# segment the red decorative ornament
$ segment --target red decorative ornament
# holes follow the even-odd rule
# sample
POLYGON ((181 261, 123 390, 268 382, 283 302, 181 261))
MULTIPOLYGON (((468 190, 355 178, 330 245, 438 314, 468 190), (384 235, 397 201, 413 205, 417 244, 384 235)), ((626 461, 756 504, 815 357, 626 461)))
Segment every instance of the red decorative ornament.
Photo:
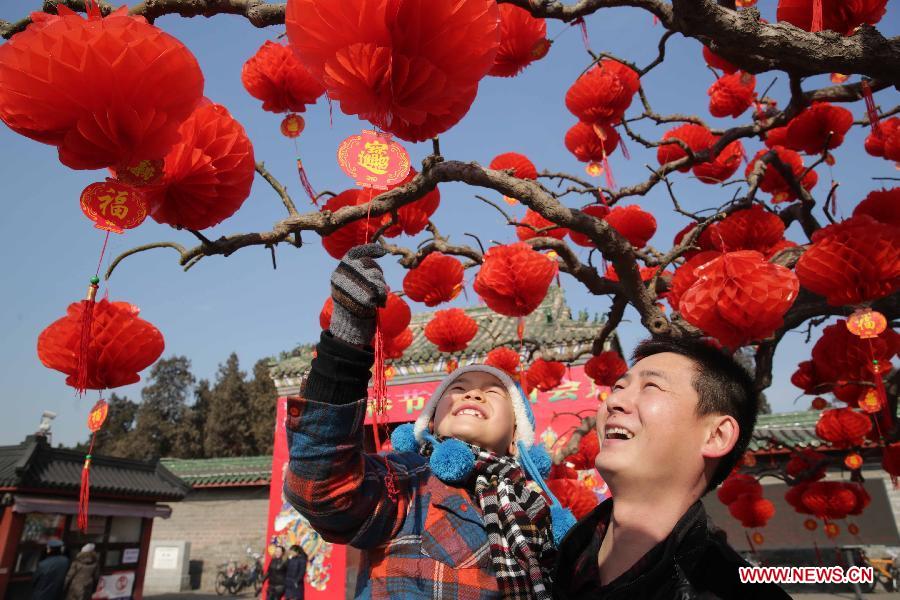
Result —
MULTIPOLYGON (((609 208, 603 204, 592 204, 579 209, 584 213, 600 220, 605 220, 606 215, 610 212, 609 208)), ((595 243, 586 235, 569 229, 568 233, 571 240, 574 244, 585 247, 593 248, 595 243)))
POLYGON ((85 188, 81 195, 81 208, 84 214, 95 223, 96 228, 114 233, 122 233, 126 229, 131 229, 141 224, 147 216, 147 208, 143 193, 138 189, 109 178, 106 182, 99 182, 91 184, 85 188))
POLYGON ((682 295, 697 281, 698 276, 697 272, 697 268, 721 256, 721 252, 709 250, 705 250, 695 254, 690 258, 680 267, 675 272, 670 283, 668 295, 668 299, 670 306, 677 311, 682 295))
POLYGON ((449 353, 463 351, 478 332, 477 322, 465 313, 462 309, 456 308, 437 311, 434 316, 425 327, 424 334, 427 339, 437 346, 439 351, 449 353))
POLYGON ((766 210, 760 204, 754 204, 751 208, 735 211, 720 222, 711 226, 710 241, 715 248, 723 252, 728 252, 740 250, 754 250, 766 256, 772 247, 783 241, 785 229, 784 222, 775 214, 766 210))
POLYGON ((740 464, 749 468, 756 466, 757 462, 755 455, 750 451, 748 451, 741 457, 740 464))
POLYGON ((865 140, 864 145, 866 152, 871 155, 877 157, 881 157, 894 162, 900 162, 900 117, 891 117, 891 118, 880 121, 878 131, 870 133, 865 140))
POLYGON ((814 519, 809 518, 804 520, 804 527, 809 531, 815 531, 818 525, 817 521, 814 519))
POLYGON ((289 48, 281 44, 266 40, 252 57, 244 63, 241 74, 241 80, 249 95, 263 101, 262 109, 274 113, 293 112, 305 112, 306 105, 315 103, 325 90, 324 86, 307 72, 289 48))
POLYGON ((38 12, 32 14, 32 24, 0 47, 0 118, 14 131, 29 138, 58 147, 60 162, 73 169, 95 169, 120 165, 133 165, 143 160, 162 158, 178 138, 178 128, 189 116, 202 97, 203 76, 196 59, 180 41, 137 16, 129 16, 125 6, 102 18, 96 5, 89 5, 86 19, 65 6, 57 7, 57 15, 38 12))
POLYGON ((590 124, 598 122, 611 123, 618 122, 623 116, 640 86, 639 75, 632 69, 612 59, 602 59, 599 64, 589 70, 577 79, 567 91, 565 102, 568 109, 580 120, 590 124))
POLYGON ((652 214, 643 210, 637 205, 630 205, 625 207, 615 206, 604 219, 612 227, 635 248, 643 248, 656 231, 657 225, 656 220, 652 214))
POLYGON ((830 461, 827 456, 810 448, 806 448, 798 452, 794 452, 784 468, 787 475, 797 480, 804 481, 812 481, 819 480, 824 478, 830 461))
MULTIPOLYGON (((347 224, 322 238, 323 245, 329 255, 339 260, 352 248, 370 241, 384 222, 385 216, 379 217, 363 218, 347 224)), ((329 199, 322 208, 333 213, 344 207, 361 205, 369 202, 374 195, 371 191, 364 191, 357 189, 349 189, 329 199)))
MULTIPOLYGON (((431 217, 440 205, 441 198, 439 189, 436 187, 417 200, 401 207, 397 211, 397 223, 387 229, 385 233, 385 237, 396 237, 402 233, 410 236, 416 235, 425 229, 431 217)), ((418 173, 415 169, 410 168, 407 177, 398 184, 392 185, 390 189, 409 183, 418 173)), ((390 216, 384 216, 386 222, 390 216)))
MULTIPOLYGON (((699 252, 716 249, 712 243, 711 236, 714 230, 711 226, 707 226, 701 232, 693 241, 692 245, 695 249, 686 251, 683 256, 687 259, 691 258, 699 252)), ((673 240, 673 245, 681 244, 685 237, 695 229, 699 224, 695 222, 690 222, 676 234, 673 240)))
POLYGON ((589 514, 596 508, 599 503, 597 496, 583 483, 576 479, 548 479, 546 483, 554 495, 559 501, 561 505, 569 509, 575 518, 579 519, 589 514))
POLYGON ((895 488, 900 477, 900 442, 884 445, 882 463, 882 467, 891 477, 895 488))
MULTIPOLYGON (((764 536, 759 532, 754 532, 751 537, 752 540, 755 545, 761 545, 764 541, 764 536)), ((737 1, 736 4, 737 6, 737 1)))
POLYGON ((88 415, 87 424, 88 428, 92 433, 96 433, 101 428, 107 417, 109 405, 104 399, 99 399, 95 404, 88 415))
POLYGON ((709 109, 711 114, 716 117, 738 117, 742 114, 752 105, 755 95, 755 78, 752 74, 741 71, 737 71, 729 75, 725 75, 712 84, 707 93, 710 97, 709 109))
POLYGON ((814 363, 810 360, 799 363, 797 369, 791 377, 792 384, 801 389, 805 393, 809 394, 821 391, 829 391, 825 387, 819 388, 821 384, 817 376, 814 363))
POLYGON ((255 174, 255 163, 252 145, 243 128, 230 114, 224 106, 207 102, 197 108, 179 128, 179 139, 165 157, 164 176, 159 184, 145 188, 152 218, 158 222, 180 228, 200 230, 216 225, 231 216, 238 210, 249 195, 255 174))
POLYGON ((499 8, 500 14, 500 44, 492 66, 487 75, 502 77, 512 77, 518 74, 531 63, 544 57, 549 50, 551 42, 546 38, 546 19, 533 17, 527 10, 511 4, 501 4, 499 8))
POLYGON ((362 134, 351 136, 342 141, 338 148, 337 159, 340 167, 349 177, 354 178, 357 186, 379 189, 387 189, 406 181, 411 169, 409 154, 403 146, 393 141, 390 135, 369 130, 363 130, 362 134))
POLYGON ((543 392, 549 391, 555 388, 561 383, 566 371, 566 364, 556 361, 547 361, 538 357, 527 370, 525 374, 525 379, 529 390, 535 388, 543 392))
POLYGON ((828 402, 823 398, 819 396, 813 399, 811 405, 811 409, 816 410, 824 410, 828 406, 828 402))
POLYGON ((525 217, 520 221, 525 225, 516 225, 516 235, 520 241, 525 241, 537 237, 550 237, 560 240, 564 238, 568 231, 566 228, 558 227, 551 221, 545 218, 537 212, 527 208, 525 217))
POLYGON ((628 367, 624 359, 616 351, 606 351, 590 358, 584 366, 585 374, 593 380, 597 385, 602 386, 612 387, 618 379, 622 377, 627 371, 628 367))
POLYGON ((453 300, 462 291, 464 272, 463 265, 458 259, 438 252, 433 252, 425 257, 419 265, 407 273, 403 281, 403 289, 407 297, 416 302, 421 302, 430 307, 453 300))
POLYGON ((333 312, 333 300, 330 295, 326 300, 319 314, 319 323, 322 330, 326 330, 330 328, 330 323, 333 312))
POLYGON ((745 155, 743 146, 740 140, 736 140, 725 147, 715 158, 710 161, 697 164, 693 168, 693 173, 702 183, 711 184, 718 184, 724 182, 737 172, 741 162, 745 155))
POLYGON ((869 308, 855 310, 846 321, 847 329, 854 335, 862 339, 869 339, 876 338, 887 328, 887 321, 884 315, 869 308))
POLYGON ((793 272, 779 265, 767 261, 760 253, 752 251, 728 252, 696 269, 697 281, 680 297, 679 310, 686 320, 716 338, 729 348, 736 348, 750 341, 766 338, 782 325, 782 317, 795 301, 799 290, 799 283, 793 272))
POLYGON ((129 165, 120 165, 114 168, 116 179, 124 184, 136 187, 141 187, 151 185, 159 182, 163 178, 164 161, 161 159, 145 159, 129 165))
POLYGON ((290 138, 295 138, 299 136, 305 128, 305 120, 299 115, 293 113, 288 115, 281 121, 280 130, 283 136, 290 138))
POLYGON ((824 530, 828 538, 833 539, 837 537, 840 533, 840 529, 838 525, 832 522, 827 522, 825 525, 824 530))
POLYGON ((847 468, 852 470, 856 470, 861 468, 863 464, 863 459, 857 452, 853 452, 846 455, 844 459, 844 464, 847 468))
POLYGON ((859 526, 854 523, 850 523, 847 528, 847 529, 850 534, 855 536, 859 534, 860 528, 859 530, 859 526))
POLYGON ((289 0, 284 19, 291 46, 312 76, 323 83, 330 98, 337 100, 344 114, 355 115, 402 139, 414 142, 432 138, 453 126, 466 114, 476 94, 479 81, 493 66, 500 43, 500 13, 494 0, 435 0, 428 2, 405 0, 390 3, 372 0, 349 0, 335 3, 330 0, 289 0))
POLYGON ((506 347, 498 347, 489 351, 485 359, 485 364, 499 369, 505 372, 511 376, 516 378, 520 365, 520 356, 518 352, 506 347))
POLYGON ((732 516, 741 522, 742 526, 748 528, 755 528, 764 527, 768 521, 775 513, 775 509, 774 505, 770 500, 750 495, 744 495, 739 497, 733 502, 728 505, 729 511, 732 516))
MULTIPOLYGON (((659 270, 659 267, 639 267, 639 275, 642 282, 648 282, 654 277, 659 270)), ((620 280, 614 266, 610 264, 604 274, 604 277, 612 281, 618 282, 620 280)), ((663 278, 670 277, 673 273, 666 271, 659 275, 663 278)))
POLYGON ((854 209, 853 216, 865 214, 882 223, 898 227, 900 227, 900 187, 895 187, 891 189, 874 190, 867 195, 854 209))
POLYGON ((778 0, 777 20, 788 22, 801 29, 814 32, 826 29, 851 36, 855 29, 864 23, 874 25, 885 15, 887 0, 856 0, 852 1, 832 0, 778 0))
POLYGON ((789 122, 786 128, 785 146, 810 155, 820 154, 826 150, 835 148, 841 145, 847 132, 853 124, 853 115, 849 110, 824 102, 813 104, 805 109, 789 122))
POLYGON ((869 417, 850 408, 840 408, 823 411, 820 416, 816 426, 816 435, 837 447, 844 447, 861 445, 865 437, 872 429, 872 423, 869 417))
POLYGON ((411 320, 411 310, 408 304, 399 296, 389 291, 385 306, 386 307, 377 309, 377 318, 378 328, 385 338, 390 338, 400 336, 408 326, 411 320))
POLYGON ((856 304, 884 297, 900 288, 900 228, 876 221, 867 215, 860 215, 815 231, 811 239, 813 243, 800 258, 795 269, 802 285, 809 290, 826 297, 827 302, 833 305, 856 304))
POLYGON ((385 359, 395 360, 401 358, 404 352, 411 344, 413 340, 413 334, 410 328, 408 327, 398 335, 393 337, 388 337, 384 339, 384 353, 385 359))
POLYGON ((482 298, 490 309, 502 315, 513 317, 523 317, 533 312, 544 298, 558 270, 557 262, 534 250, 523 242, 512 244, 492 247, 485 253, 482 266, 475 278, 474 289, 482 298))
MULTIPOLYGON (((795 200, 797 197, 795 193, 772 164, 767 164, 763 176, 760 180, 759 187, 762 191, 773 194, 772 202, 777 203, 795 200)), ((799 178, 805 171, 802 158, 797 152, 777 145, 773 148, 781 161, 790 168, 795 178, 799 178)), ((818 177, 815 171, 811 170, 802 177, 801 185, 805 190, 811 190, 817 183, 818 177)), ((749 163, 744 173, 749 177, 753 171, 757 161, 769 150, 760 150, 749 163)))
MULTIPOLYGON (((495 170, 512 170, 515 177, 522 179, 526 179, 533 180, 537 178, 537 171, 535 166, 532 161, 522 154, 514 152, 508 152, 495 156, 490 163, 489 168, 495 170)), ((512 8, 519 8, 513 5, 509 5, 503 4, 501 8, 508 6, 512 8)))
POLYGON ((823 519, 842 519, 850 515, 860 515, 872 500, 862 486, 857 484, 838 481, 819 481, 807 484, 800 497, 800 502, 807 513, 823 519))
POLYGON ((724 505, 729 505, 743 497, 758 498, 762 498, 762 486, 756 478, 750 475, 745 474, 733 473, 727 477, 716 493, 718 498, 724 505))
POLYGON ((608 156, 613 153, 618 146, 620 137, 614 128, 609 126, 603 126, 596 128, 589 124, 579 121, 567 131, 564 141, 566 147, 580 162, 601 163, 608 156), (598 129, 604 134, 602 138, 598 133, 598 129))
POLYGON ((600 450, 599 438, 596 429, 589 430, 589 432, 582 436, 579 442, 577 451, 566 458, 566 462, 572 465, 572 468, 579 470, 591 470, 595 468, 595 462, 600 450))
POLYGON ((877 388, 867 388, 859 398, 857 402, 860 409, 869 414, 875 414, 881 411, 881 410, 884 405, 884 401, 877 388))
MULTIPOLYGON (((716 137, 704 126, 691 123, 686 123, 669 130, 664 133, 662 140, 680 140, 695 153, 707 150, 715 143, 716 137)), ((675 143, 671 143, 658 146, 657 151, 657 161, 662 165, 684 158, 688 155, 681 146, 675 143)), ((677 169, 682 172, 688 172, 692 167, 685 166, 677 169)))
POLYGON ((812 514, 802 501, 802 497, 811 484, 810 482, 802 482, 798 484, 791 486, 785 494, 785 500, 790 505, 799 513, 804 514, 812 514))
MULTIPOLYGON (((86 379, 81 389, 111 389, 140 381, 139 372, 154 363, 164 351, 163 335, 150 323, 138 317, 138 308, 126 302, 112 302, 102 299, 94 304, 90 328, 90 341, 84 361, 86 365, 86 379)), ((44 365, 67 375, 66 383, 74 387, 78 385, 76 378, 79 363, 80 343, 82 336, 82 316, 88 300, 72 303, 67 310, 67 314, 43 330, 38 339, 38 357, 44 365)))
POLYGON ((703 58, 708 66, 713 68, 722 70, 727 74, 731 74, 738 70, 738 67, 716 54, 706 46, 703 46, 702 51, 703 58))

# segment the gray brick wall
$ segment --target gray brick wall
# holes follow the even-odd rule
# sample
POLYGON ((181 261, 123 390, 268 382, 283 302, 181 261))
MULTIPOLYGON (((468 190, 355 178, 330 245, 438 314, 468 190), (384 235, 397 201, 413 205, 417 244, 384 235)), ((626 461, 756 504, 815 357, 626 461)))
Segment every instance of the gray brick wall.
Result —
POLYGON ((229 560, 250 561, 245 551, 248 546, 261 553, 265 550, 266 523, 268 512, 268 487, 248 487, 244 488, 211 488, 192 491, 183 501, 171 504, 172 516, 168 519, 155 519, 151 540, 186 540, 191 542, 191 561, 202 561, 202 572, 200 578, 200 589, 212 591, 218 565, 229 560))

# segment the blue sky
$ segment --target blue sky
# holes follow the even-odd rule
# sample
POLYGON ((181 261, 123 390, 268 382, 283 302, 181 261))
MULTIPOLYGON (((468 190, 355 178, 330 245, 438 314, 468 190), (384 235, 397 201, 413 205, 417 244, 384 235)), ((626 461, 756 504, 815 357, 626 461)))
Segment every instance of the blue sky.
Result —
MULTIPOLYGON (((85 185, 103 179, 105 173, 69 170, 58 162, 55 148, 26 139, 0 125, 0 176, 3 182, 4 217, 0 221, 0 268, 6 281, 0 305, 0 444, 16 443, 35 430, 43 410, 55 410, 54 442, 72 443, 86 437, 85 418, 97 392, 79 398, 64 383, 64 376, 41 365, 35 353, 39 331, 64 314, 66 305, 81 298, 95 268, 103 237, 80 212, 78 197, 85 185)), ((166 355, 188 355, 196 376, 210 378, 231 351, 237 352, 246 370, 258 359, 317 339, 319 310, 328 292, 328 277, 336 262, 324 252, 316 234, 305 234, 302 250, 284 246, 277 250, 278 268, 273 271, 268 249, 249 247, 229 257, 208 257, 184 274, 173 250, 160 249, 132 256, 120 265, 107 285, 110 298, 135 303, 166 337, 166 355)), ((576 120, 564 107, 564 92, 589 62, 578 30, 550 21, 549 36, 557 38, 548 56, 514 79, 485 78, 470 113, 440 140, 445 157, 488 163, 498 152, 523 151, 540 168, 583 174, 583 167, 565 149, 562 136, 576 120)), ((284 28, 255 29, 240 17, 226 16, 189 19, 169 15, 156 22, 194 51, 206 76, 206 96, 228 107, 249 133, 257 157, 288 187, 301 210, 310 208, 296 177, 293 145, 278 132, 281 116, 265 113, 239 82, 241 65, 265 40, 277 37, 284 28)), ((721 128, 732 121, 708 117, 706 91, 714 79, 702 61, 699 42, 675 35, 669 42, 666 62, 643 79, 653 109, 663 113, 695 113, 721 128)), ((354 185, 336 165, 335 150, 342 139, 368 125, 335 109, 333 127, 322 99, 306 113, 307 129, 299 139, 303 160, 315 188, 340 191, 354 185)), ((607 9, 587 19, 592 49, 610 52, 643 65, 653 59, 662 30, 643 10, 607 9)), ((882 186, 871 177, 896 176, 892 163, 867 156, 861 146, 867 130, 854 128, 836 153, 837 164, 819 169, 820 183, 813 193, 822 194, 832 178, 840 182, 838 213, 845 215, 871 190, 882 186)), ((442 231, 461 243, 464 231, 478 234, 484 240, 513 241, 514 235, 496 211, 473 198, 479 191, 460 184, 441 185, 442 202, 435 218, 442 231)), ((264 231, 286 215, 280 200, 265 182, 257 177, 250 197, 235 216, 205 233, 212 238, 237 232, 264 231)), ((808 407, 788 380, 798 361, 808 358, 810 348, 801 332, 789 332, 776 355, 775 380, 767 395, 776 412, 808 407)), ((147 220, 140 228, 111 238, 105 261, 134 246, 165 239, 193 246, 193 236, 147 220)), ((674 213, 662 185, 643 198, 629 200, 656 214, 660 228, 651 243, 664 250, 687 221, 674 213)), ((719 189, 678 174, 675 190, 688 211, 720 205, 732 197, 735 188, 719 189)), ((617 182, 624 186, 644 179, 656 156, 630 141, 631 161, 618 152, 610 159, 617 182)), ((605 313, 610 301, 590 295, 564 274, 563 283, 572 310, 605 313)), ((618 332, 627 353, 646 334, 632 310, 618 332)), ((778 77, 770 95, 786 100, 787 77, 770 72, 757 77, 760 91, 778 77)), ((898 35, 900 10, 894 2, 879 27, 885 35, 898 35)), ((34 1, 0 5, 1 19, 17 20, 34 1)), ((430 143, 406 144, 416 164, 430 151, 430 143)), ((403 271, 393 263, 386 266, 389 284, 399 289, 403 271)), ((887 109, 897 103, 897 92, 890 90, 878 94, 875 100, 887 109)), ((774 21, 774 0, 760 0, 762 15, 774 21)), ((805 88, 829 85, 826 76, 806 81, 805 88)), ((138 399, 140 384, 116 390, 138 399)), ((643 134, 658 138, 665 129, 642 127, 643 134)), ((848 106, 859 119, 865 112, 862 102, 848 106)), ((803 241, 796 224, 787 237, 803 241)), ((762 144, 752 141, 746 147, 751 156, 762 144)))

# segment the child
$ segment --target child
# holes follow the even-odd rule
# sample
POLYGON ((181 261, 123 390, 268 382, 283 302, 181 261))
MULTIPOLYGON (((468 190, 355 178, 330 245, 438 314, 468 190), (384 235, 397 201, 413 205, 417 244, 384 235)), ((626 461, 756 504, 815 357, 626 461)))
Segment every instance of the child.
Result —
POLYGON ((472 365, 455 370, 440 384, 414 425, 401 426, 392 437, 395 453, 384 455, 365 454, 362 449, 367 387, 374 356, 369 344, 374 336, 376 307, 385 304, 386 288, 381 270, 373 259, 385 254, 379 245, 371 244, 350 250, 332 276, 333 311, 330 329, 322 334, 302 398, 288 400, 287 434, 291 460, 285 483, 285 496, 326 540, 363 549, 355 598, 502 599, 547 599, 556 543, 573 520, 544 487, 539 471, 550 467, 549 457, 534 441, 534 422, 528 402, 515 382, 503 371, 484 365, 472 365))

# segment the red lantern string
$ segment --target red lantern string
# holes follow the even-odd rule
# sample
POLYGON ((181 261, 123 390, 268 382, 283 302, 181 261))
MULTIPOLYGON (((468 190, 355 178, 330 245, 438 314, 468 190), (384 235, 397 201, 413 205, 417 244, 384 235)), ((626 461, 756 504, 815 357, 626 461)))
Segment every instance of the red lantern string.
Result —
POLYGON ((619 140, 619 144, 622 150, 623 155, 626 160, 631 160, 631 156, 626 144, 625 137, 627 136, 620 136, 619 140))
POLYGON ((581 16, 572 23, 574 25, 576 24, 580 26, 581 34, 583 43, 587 52, 592 53, 590 46, 589 37, 587 29, 586 22, 581 16))
POLYGON ((81 477, 77 518, 78 527, 83 533, 87 531, 89 506, 90 474, 93 447, 95 440, 95 434, 102 426, 105 421, 108 414, 108 404, 101 397, 90 411, 87 422, 88 427, 91 431, 91 439, 88 451, 85 457, 81 477))
POLYGON ((111 231, 107 230, 94 276, 91 277, 85 301, 85 309, 82 313, 81 332, 79 351, 77 359, 76 382, 75 388, 80 397, 86 392, 89 376, 89 351, 94 309, 99 283, 99 273, 111 231))
POLYGON ((864 99, 872 133, 877 136, 880 136, 879 117, 875 104, 871 88, 867 79, 863 79, 861 83, 862 94, 864 99))

